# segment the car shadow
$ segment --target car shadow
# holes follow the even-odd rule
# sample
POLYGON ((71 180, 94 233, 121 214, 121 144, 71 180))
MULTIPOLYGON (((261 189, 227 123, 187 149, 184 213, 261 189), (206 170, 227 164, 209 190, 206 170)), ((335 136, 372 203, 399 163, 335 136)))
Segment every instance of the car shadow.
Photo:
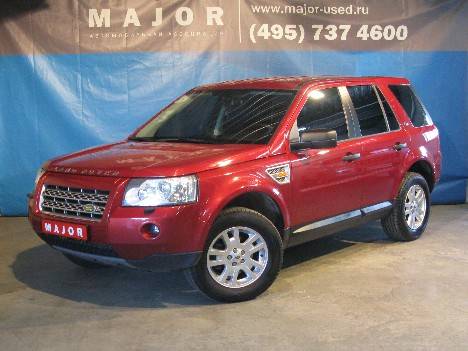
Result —
MULTIPOLYGON (((92 270, 87 270, 77 266, 67 260, 63 255, 44 244, 22 251, 17 255, 11 267, 14 274, 17 279, 32 289, 73 301, 90 303, 96 305, 114 307, 157 308, 197 305, 209 305, 217 303, 206 297, 191 285, 186 278, 184 272, 171 272, 157 273, 112 267, 92 270)), ((320 239, 286 250, 284 258, 284 267, 290 268, 302 262, 309 261, 313 263, 314 259, 342 250, 359 243, 368 242, 381 242, 385 236, 379 227, 372 224, 342 232, 333 236, 320 239)))
POLYGON ((304 262, 312 262, 316 259, 351 247, 357 244, 370 243, 390 243, 379 222, 375 221, 362 226, 339 232, 333 235, 322 238, 300 245, 285 250, 283 264, 283 268, 289 268, 304 262))
POLYGON ((163 308, 169 305, 203 305, 215 303, 193 288, 187 280, 183 272, 169 272, 157 273, 114 267, 108 267, 96 269, 85 269, 76 265, 69 261, 59 252, 45 244, 41 244, 18 254, 11 267, 14 274, 17 279, 32 289, 77 302, 84 302, 104 306, 114 307, 163 308))

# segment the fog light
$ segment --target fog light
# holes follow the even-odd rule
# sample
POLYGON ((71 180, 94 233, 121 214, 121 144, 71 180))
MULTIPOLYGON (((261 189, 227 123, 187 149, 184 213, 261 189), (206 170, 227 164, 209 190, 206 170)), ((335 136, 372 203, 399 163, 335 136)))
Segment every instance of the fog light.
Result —
POLYGON ((151 223, 146 223, 142 228, 143 233, 153 238, 157 237, 159 235, 160 231, 159 227, 155 224, 151 223))

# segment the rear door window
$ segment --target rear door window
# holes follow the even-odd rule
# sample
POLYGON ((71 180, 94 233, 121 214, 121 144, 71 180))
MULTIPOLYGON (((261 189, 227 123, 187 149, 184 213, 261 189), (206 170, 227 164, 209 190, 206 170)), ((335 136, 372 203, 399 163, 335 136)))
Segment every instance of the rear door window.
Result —
POLYGON ((377 88, 378 94, 384 108, 385 114, 391 131, 392 130, 398 130, 400 127, 395 115, 384 95, 383 95, 381 91, 377 88))
POLYGON ((341 99, 338 88, 328 88, 330 89, 317 90, 313 90, 309 95, 308 99, 300 113, 297 120, 297 126, 299 133, 311 131, 315 129, 329 129, 336 130, 338 140, 343 140, 349 138, 346 119, 341 99))
POLYGON ((390 89, 397 99, 407 114, 410 119, 414 127, 420 127, 431 123, 430 117, 425 110, 420 101, 413 91, 409 85, 389 85, 390 89))
POLYGON ((371 85, 361 85, 357 86, 351 86, 347 87, 359 123, 362 137, 364 136, 386 132, 389 130, 387 124, 384 114, 373 86, 371 85))

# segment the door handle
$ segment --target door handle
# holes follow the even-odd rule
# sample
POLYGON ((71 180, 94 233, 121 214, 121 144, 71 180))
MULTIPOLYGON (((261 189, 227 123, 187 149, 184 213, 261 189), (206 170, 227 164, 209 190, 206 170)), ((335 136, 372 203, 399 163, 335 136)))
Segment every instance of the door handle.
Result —
POLYGON ((397 151, 399 151, 405 148, 407 148, 407 143, 404 143, 398 142, 394 144, 393 149, 397 151))
POLYGON ((360 159, 361 155, 360 153, 347 153, 342 159, 343 161, 350 162, 354 160, 360 159))

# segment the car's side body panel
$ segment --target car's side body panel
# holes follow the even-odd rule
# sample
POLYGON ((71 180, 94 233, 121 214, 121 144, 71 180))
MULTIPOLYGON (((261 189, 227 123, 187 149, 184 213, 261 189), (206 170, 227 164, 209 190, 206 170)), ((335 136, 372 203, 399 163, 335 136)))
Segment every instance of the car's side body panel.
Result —
POLYGON ((350 162, 342 160, 347 154, 362 153, 362 146, 360 140, 347 140, 339 143, 337 147, 325 150, 306 150, 296 153, 291 153, 291 170, 293 201, 291 205, 293 226, 305 224, 324 218, 356 209, 360 206, 361 198, 361 190, 365 174, 361 171, 362 163, 355 161, 350 162))
POLYGON ((407 134, 403 129, 382 134, 377 137, 373 136, 363 137, 362 140, 363 145, 362 160, 363 184, 365 184, 362 189, 362 206, 366 206, 372 204, 394 199, 396 196, 397 189, 401 182, 403 174, 406 173, 402 166, 410 150, 406 147, 400 150, 396 150, 395 145, 408 143, 408 138, 407 134))

